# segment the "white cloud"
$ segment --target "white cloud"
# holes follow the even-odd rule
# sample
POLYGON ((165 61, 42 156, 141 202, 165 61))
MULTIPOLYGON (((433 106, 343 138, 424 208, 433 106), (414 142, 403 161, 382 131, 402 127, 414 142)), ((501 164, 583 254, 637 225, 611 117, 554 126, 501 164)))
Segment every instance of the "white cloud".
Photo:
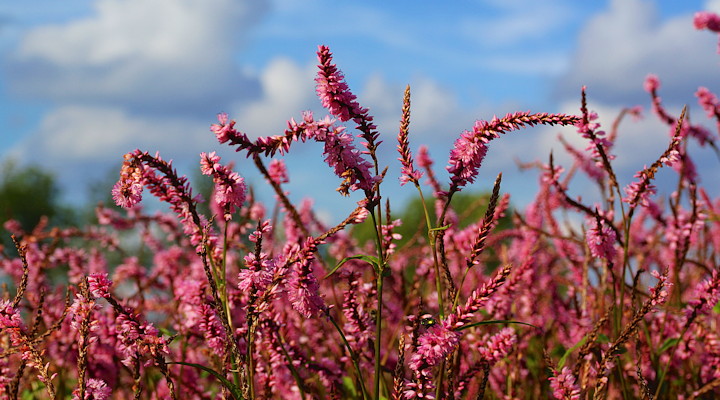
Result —
POLYGON ((719 13, 720 13, 720 0, 708 0, 705 5, 705 9, 712 12, 719 13))
POLYGON ((568 24, 574 12, 571 5, 558 3, 553 1, 545 1, 541 2, 524 0, 518 1, 490 1, 496 10, 491 16, 482 15, 478 16, 473 14, 464 16, 459 24, 460 32, 467 37, 485 46, 494 47, 501 47, 518 44, 529 41, 537 41, 550 34, 560 31, 568 24))
POLYGON ((201 151, 214 144, 214 138, 208 128, 209 124, 200 124, 180 119, 162 120, 151 118, 133 117, 116 108, 76 106, 71 105, 59 107, 45 115, 40 127, 35 133, 26 138, 12 150, 11 155, 23 160, 35 162, 54 169, 62 168, 70 164, 100 163, 121 160, 122 154, 137 148, 151 152, 160 151, 165 158, 183 157, 201 151))
POLYGON ((161 111, 181 114, 205 109, 204 104, 217 106, 230 97, 251 97, 255 94, 252 79, 242 75, 235 65, 234 54, 248 30, 265 12, 266 2, 239 2, 231 0, 100 0, 95 3, 95 12, 92 16, 56 25, 43 25, 30 30, 9 59, 12 88, 21 94, 63 101, 113 104, 148 112, 161 111))
POLYGON ((580 34, 577 51, 568 74, 560 78, 558 85, 561 98, 576 97, 581 85, 588 85, 596 99, 606 102, 619 103, 635 102, 648 96, 642 92, 643 79, 650 73, 657 74, 663 83, 661 95, 669 101, 684 103, 692 101, 692 96, 698 85, 720 86, 720 79, 717 73, 719 59, 715 51, 717 38, 706 32, 694 31, 691 14, 677 16, 663 21, 658 18, 654 3, 641 0, 611 0, 608 10, 592 18, 580 34))
POLYGON ((301 112, 318 106, 320 101, 316 100, 315 89, 315 65, 300 66, 289 59, 280 57, 272 60, 261 73, 259 79, 262 95, 259 99, 233 108, 239 110, 230 117, 237 121, 237 128, 252 137, 267 136, 281 134, 286 127, 286 121, 293 117, 297 120, 301 117, 301 112))

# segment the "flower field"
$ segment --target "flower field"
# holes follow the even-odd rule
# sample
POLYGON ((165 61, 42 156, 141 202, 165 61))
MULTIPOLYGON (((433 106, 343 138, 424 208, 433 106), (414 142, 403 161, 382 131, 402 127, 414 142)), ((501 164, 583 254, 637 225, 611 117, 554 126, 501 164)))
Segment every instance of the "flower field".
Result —
MULTIPOLYGON (((688 143, 711 147, 720 155, 720 100, 706 87, 696 90, 697 103, 675 116, 663 107, 661 77, 649 76, 645 82, 653 114, 667 126, 666 148, 650 166, 639 166, 633 182, 619 182, 613 167, 613 147, 625 117, 641 115, 637 108, 624 109, 612 126, 602 127, 588 106, 586 88, 580 88, 577 115, 519 112, 478 122, 457 137, 445 167, 450 181, 441 180, 427 148, 412 146, 411 87, 406 89, 399 124, 396 143, 381 139, 370 110, 358 104, 327 46, 319 46, 316 91, 329 116, 305 113, 301 121, 290 120, 282 135, 252 139, 225 113, 209 129, 219 142, 252 161, 275 192, 276 204, 262 204, 231 163, 214 152, 199 154, 200 171, 214 183, 211 199, 202 199, 163 156, 138 149, 126 154, 112 195, 119 208, 98 206, 96 226, 60 229, 42 223, 26 232, 13 220, 5 224, 16 246, 0 253, 0 271, 13 283, 0 288, 0 399, 607 399, 709 399, 720 398, 720 203, 700 181, 688 143), (480 202, 485 216, 469 222, 466 211, 452 202, 475 181, 493 139, 536 125, 572 126, 588 145, 583 150, 564 144, 574 162, 558 166, 551 156, 541 164, 535 199, 523 210, 515 210, 498 174, 491 193, 480 202), (349 208, 338 225, 327 226, 308 202, 293 205, 284 186, 291 177, 282 157, 308 140, 322 144, 324 160, 338 178, 338 196, 360 193, 363 199, 349 208), (412 237, 402 237, 382 188, 394 185, 377 153, 378 146, 396 146, 402 167, 399 184, 422 198, 422 225, 412 237), (660 169, 673 171, 677 189, 668 197, 657 196, 653 180, 660 169), (602 198, 591 204, 569 189, 571 181, 591 181, 602 198), (171 213, 146 213, 141 198, 151 195, 169 205, 171 213), (689 120, 690 108, 699 110, 718 123, 716 132, 689 120), (370 227, 370 239, 354 234, 355 227, 370 227), (209 204, 209 213, 201 212, 201 203, 209 204)), ((720 16, 698 12, 695 27, 720 33, 720 16)))

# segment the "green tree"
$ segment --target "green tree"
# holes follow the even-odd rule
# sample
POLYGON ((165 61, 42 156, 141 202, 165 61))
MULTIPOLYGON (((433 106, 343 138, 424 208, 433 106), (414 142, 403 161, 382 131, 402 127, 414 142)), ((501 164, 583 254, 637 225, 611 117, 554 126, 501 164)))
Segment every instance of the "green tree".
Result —
MULTIPOLYGON (((394 232, 401 234, 403 238, 396 243, 399 248, 413 241, 427 237, 427 227, 421 199, 418 195, 410 201, 401 211, 392 210, 391 216, 393 220, 402 219, 402 225, 394 229, 394 232)), ((463 228, 473 223, 481 222, 483 218, 489 202, 490 192, 461 192, 454 195, 452 200, 451 207, 457 214, 459 218, 459 227, 463 228)), ((353 236, 362 243, 369 240, 374 240, 374 231, 370 218, 353 229, 353 236)), ((512 225, 509 217, 513 211, 508 210, 495 228, 495 231, 507 229, 512 225)), ((435 199, 426 199, 426 206, 429 212, 431 221, 436 222, 435 205, 435 199)))
MULTIPOLYGON (((0 167, 0 224, 12 219, 17 220, 25 231, 33 230, 43 216, 48 217, 53 225, 69 225, 75 220, 75 211, 60 205, 59 200, 60 191, 52 174, 37 166, 20 167, 14 160, 6 160, 0 167)), ((11 243, 9 232, 0 226, 0 242, 6 244, 11 243)))

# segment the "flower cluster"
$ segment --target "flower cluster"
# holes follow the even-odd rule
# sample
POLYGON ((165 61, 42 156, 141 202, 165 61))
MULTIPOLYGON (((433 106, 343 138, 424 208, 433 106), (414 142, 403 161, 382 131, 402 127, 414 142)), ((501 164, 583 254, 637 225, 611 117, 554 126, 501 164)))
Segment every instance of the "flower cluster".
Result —
MULTIPOLYGON (((582 95, 579 115, 519 112, 477 123, 458 137, 448 159, 449 183, 438 179, 427 147, 420 146, 413 160, 410 143, 410 91, 406 89, 397 140, 401 185, 410 181, 418 192, 418 206, 402 212, 379 190, 387 171, 373 119, 350 90, 327 47, 318 50, 317 94, 331 115, 318 119, 306 111, 300 120, 290 119, 283 134, 250 140, 225 113, 210 128, 218 140, 242 153, 235 162, 254 164, 276 195, 263 203, 216 152, 200 153, 200 171, 214 180, 214 194, 208 212, 202 212, 187 179, 158 155, 138 150, 126 154, 112 197, 124 210, 98 207, 98 226, 58 228, 44 220, 27 233, 16 220, 3 225, 12 232, 16 252, 0 251, 0 314, 0 398, 77 399, 143 398, 201 400, 215 398, 351 399, 586 398, 714 398, 720 396, 720 353, 717 304, 720 299, 720 201, 703 188, 688 139, 715 146, 708 130, 664 109, 658 95, 660 79, 651 75, 645 82, 656 115, 672 134, 666 149, 629 184, 622 199, 611 153, 623 114, 637 115, 637 107, 624 110, 605 136, 582 95), (490 142, 505 133, 541 124, 572 126, 591 143, 582 151, 564 143, 575 165, 535 164, 539 171, 537 196, 522 210, 501 192, 501 173, 488 194, 457 193, 476 181, 490 142), (338 219, 316 208, 312 199, 296 199, 290 189, 293 172, 282 157, 306 140, 321 143, 324 160, 341 181, 339 192, 360 191, 363 198, 338 219), (677 186, 667 199, 656 197, 655 174, 666 165, 677 173, 677 186), (170 206, 171 213, 150 214, 139 204, 144 189, 170 206), (597 183, 600 199, 586 200, 571 191, 582 178, 597 183), (365 141, 363 151, 354 143, 355 134, 365 141)), ((696 96, 706 115, 720 125, 718 99, 708 89, 700 88, 696 96)), ((714 30, 720 26, 714 15, 696 16, 696 26, 714 30)))
POLYGON ((244 202, 246 197, 246 186, 243 179, 237 172, 233 172, 230 168, 219 163, 220 157, 214 152, 209 154, 205 153, 201 153, 200 158, 201 172, 205 175, 212 176, 214 184, 214 199, 218 205, 224 212, 223 214, 226 221, 231 219, 236 207, 240 208, 244 202))

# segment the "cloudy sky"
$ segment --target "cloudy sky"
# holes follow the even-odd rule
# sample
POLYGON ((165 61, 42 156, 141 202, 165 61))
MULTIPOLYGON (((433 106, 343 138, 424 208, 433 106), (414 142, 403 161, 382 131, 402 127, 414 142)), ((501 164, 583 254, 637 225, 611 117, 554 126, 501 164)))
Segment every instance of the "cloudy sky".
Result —
MULTIPOLYGON (((662 98, 674 112, 689 103, 693 121, 708 123, 693 96, 699 85, 720 93, 720 62, 715 34, 693 30, 692 13, 705 9, 720 11, 720 2, 629 0, 582 2, 567 0, 390 1, 192 0, 35 0, 0 3, 0 157, 38 164, 54 171, 69 201, 83 202, 86 184, 105 178, 121 162, 123 154, 136 148, 159 153, 188 175, 198 168, 199 152, 217 150, 226 161, 234 160, 238 171, 257 186, 263 186, 251 163, 226 146, 218 144, 208 129, 221 111, 238 121, 236 127, 254 137, 281 133, 287 120, 309 110, 324 114, 313 90, 317 45, 328 44, 353 91, 376 119, 385 145, 380 157, 392 170, 383 191, 400 206, 415 190, 397 185, 396 137, 403 89, 408 83, 412 90, 411 146, 429 145, 442 180, 450 146, 463 130, 472 128, 474 121, 519 110, 578 113, 580 86, 587 85, 590 104, 607 128, 621 107, 643 105, 646 118, 640 122, 626 121, 618 140, 616 165, 627 183, 635 171, 652 162, 666 146, 668 130, 649 113, 649 99, 641 85, 649 72, 660 76, 662 98)), ((555 127, 515 132, 493 143, 475 189, 489 189, 497 172, 504 171, 504 191, 510 192, 519 206, 530 198, 536 176, 519 171, 515 161, 546 160, 550 149, 563 161, 555 127)), ((333 192, 339 181, 322 163, 321 148, 315 144, 296 145, 287 159, 290 170, 292 199, 313 196, 320 208, 334 213, 352 209, 355 203, 333 192)), ((719 160, 708 149, 698 149, 698 160, 716 181, 719 160)), ((570 141, 585 146, 572 130, 563 131, 570 141)))

